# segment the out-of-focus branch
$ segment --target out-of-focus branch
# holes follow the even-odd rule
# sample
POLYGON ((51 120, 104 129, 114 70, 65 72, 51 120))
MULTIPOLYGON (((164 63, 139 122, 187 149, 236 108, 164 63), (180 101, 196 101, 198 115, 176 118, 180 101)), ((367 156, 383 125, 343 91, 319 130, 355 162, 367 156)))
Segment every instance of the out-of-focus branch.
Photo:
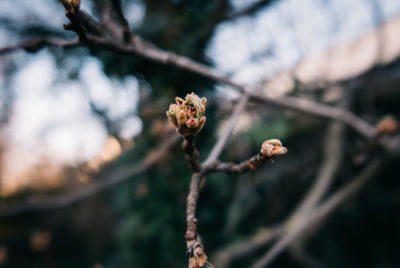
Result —
POLYGON ((327 191, 332 182, 334 178, 335 172, 337 172, 343 155, 342 143, 343 141, 343 125, 336 123, 331 123, 325 137, 324 146, 323 158, 323 162, 320 168, 316 179, 313 185, 302 201, 299 206, 294 213, 292 217, 307 217, 310 212, 314 206, 318 204, 327 191))
POLYGON ((257 1, 257 2, 243 9, 236 12, 231 13, 233 14, 228 15, 228 19, 232 20, 240 17, 253 15, 253 14, 257 12, 266 6, 270 4, 276 0, 260 0, 262 1, 257 1))
POLYGON ((12 52, 16 50, 23 49, 29 52, 35 52, 45 46, 56 46, 66 48, 76 47, 82 45, 77 38, 71 39, 71 40, 59 38, 36 38, 13 46, 3 47, 5 48, 0 48, 0 55, 3 55, 12 52))
POLYGON ((158 148, 151 152, 139 163, 130 167, 120 168, 112 173, 110 174, 106 173, 98 176, 98 180, 95 182, 72 192, 70 192, 60 195, 49 197, 45 197, 27 200, 20 204, 12 205, 5 205, 0 208, 0 218, 8 217, 27 211, 41 211, 58 209, 69 205, 95 194, 109 187, 146 171, 155 164, 170 151, 170 148, 178 141, 178 135, 174 135, 169 140, 165 142, 158 148))
POLYGON ((366 182, 369 179, 375 175, 382 165, 382 159, 377 158, 370 162, 361 173, 360 175, 353 179, 350 182, 335 193, 327 200, 320 205, 316 207, 314 211, 308 217, 295 220, 290 222, 285 230, 284 235, 273 245, 269 251, 252 266, 252 268, 261 268, 267 266, 303 232, 311 228, 329 215, 340 205, 350 197, 358 192, 366 182))
POLYGON ((122 24, 123 36, 123 38, 125 42, 129 42, 131 38, 131 32, 129 26, 129 24, 124 15, 123 12, 121 0, 111 0, 111 3, 114 10, 120 23, 122 24))
POLYGON ((337 121, 342 122, 348 125, 356 131, 363 136, 367 138, 372 138, 375 133, 375 128, 364 120, 358 117, 350 111, 336 107, 321 104, 304 99, 297 98, 293 97, 287 97, 273 98, 267 97, 259 93, 255 92, 249 93, 250 100, 255 102, 259 102, 281 108, 289 109, 302 112, 308 114, 319 117, 331 119, 337 121))
POLYGON ((209 154, 202 167, 206 167, 210 164, 217 160, 218 157, 222 151, 240 115, 245 109, 246 105, 248 102, 248 98, 247 94, 243 94, 245 95, 241 96, 239 102, 235 107, 224 128, 219 138, 209 154))

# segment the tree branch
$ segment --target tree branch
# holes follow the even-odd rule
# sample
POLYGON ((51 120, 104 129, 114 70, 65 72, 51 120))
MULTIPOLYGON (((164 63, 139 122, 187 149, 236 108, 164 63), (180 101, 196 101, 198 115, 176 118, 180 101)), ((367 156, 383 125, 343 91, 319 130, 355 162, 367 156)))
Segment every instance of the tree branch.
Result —
POLYGON ((251 101, 258 102, 265 104, 274 106, 280 108, 285 108, 305 113, 306 114, 329 119, 345 123, 356 131, 363 136, 367 138, 372 138, 375 133, 375 127, 371 125, 351 112, 347 110, 339 108, 321 104, 304 99, 289 97, 272 98, 264 96, 256 92, 250 92, 249 95, 251 101))
POLYGON ((336 123, 331 123, 325 137, 323 155, 324 159, 318 171, 317 177, 314 183, 309 191, 305 196, 296 210, 292 214, 290 218, 299 217, 307 217, 312 209, 318 204, 329 188, 334 178, 335 173, 337 172, 342 158, 343 152, 342 144, 343 140, 343 125, 336 123))
POLYGON ((48 38, 44 37, 46 38, 35 38, 31 40, 12 46, 1 48, 0 49, 0 55, 3 55, 21 49, 23 49, 29 52, 35 52, 45 46, 57 46, 65 48, 77 47, 82 45, 77 38, 71 39, 72 40, 57 38, 48 38))
POLYGON ((194 136, 186 136, 182 145, 182 148, 184 152, 186 158, 189 163, 191 169, 195 172, 200 172, 201 170, 201 165, 198 159, 199 154, 195 146, 194 136))
POLYGON ((122 25, 123 36, 123 40, 127 43, 131 40, 131 33, 128 22, 124 16, 122 6, 121 0, 111 0, 111 3, 119 21, 122 25))
POLYGON ((190 189, 187 199, 186 217, 187 227, 186 233, 185 235, 187 247, 187 252, 189 256, 189 268, 198 268, 203 267, 207 260, 207 256, 205 252, 199 236, 197 230, 197 224, 198 220, 196 219, 195 215, 199 193, 200 184, 202 179, 203 175, 202 173, 194 173, 191 180, 190 189))
POLYGON ((232 173, 242 174, 246 172, 255 170, 269 159, 272 161, 272 159, 267 157, 260 153, 257 154, 249 159, 238 164, 231 162, 221 162, 217 161, 215 162, 206 169, 208 173, 214 171, 232 173))
POLYGON ((262 0, 258 1, 254 4, 250 5, 250 6, 238 11, 228 15, 228 19, 231 20, 235 19, 239 17, 245 16, 249 16, 254 14, 260 10, 261 9, 275 1, 276 0, 262 0))

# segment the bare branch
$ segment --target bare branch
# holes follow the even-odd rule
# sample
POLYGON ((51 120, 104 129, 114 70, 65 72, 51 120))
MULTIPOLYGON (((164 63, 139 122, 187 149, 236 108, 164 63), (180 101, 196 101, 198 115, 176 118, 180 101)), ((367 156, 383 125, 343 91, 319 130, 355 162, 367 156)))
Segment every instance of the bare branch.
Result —
POLYGON ((186 219, 187 225, 187 230, 185 235, 187 247, 187 252, 189 255, 189 268, 199 268, 203 266, 207 260, 207 256, 204 251, 204 249, 197 231, 197 224, 198 220, 196 219, 195 214, 199 193, 200 184, 202 179, 203 175, 202 173, 194 173, 191 180, 190 189, 189 193, 187 197, 186 219))
POLYGON ((375 128, 371 125, 351 112, 347 110, 339 108, 321 104, 304 99, 289 97, 272 98, 264 96, 258 93, 252 92, 249 95, 251 101, 259 102, 281 108, 285 108, 293 110, 302 112, 308 114, 319 117, 331 119, 337 121, 342 122, 348 125, 356 131, 363 136, 367 138, 372 138, 375 133, 375 128))
POLYGON ((269 158, 260 153, 257 154, 249 159, 238 164, 231 162, 226 163, 217 161, 214 165, 209 167, 210 168, 206 171, 220 171, 229 173, 233 173, 242 174, 246 172, 255 170, 261 165, 269 158))
POLYGON ((127 43, 130 41, 131 37, 131 33, 128 22, 124 16, 122 6, 121 0, 111 0, 112 5, 115 12, 119 21, 122 25, 123 33, 123 40, 127 43))
POLYGON ((281 155, 287 153, 287 148, 283 147, 281 141, 277 139, 270 139, 265 141, 264 141, 261 147, 260 152, 256 155, 247 160, 237 164, 231 162, 227 163, 223 163, 218 161, 215 161, 211 164, 203 168, 203 172, 219 171, 223 171, 229 173, 236 173, 241 174, 251 170, 254 170, 262 164, 268 159, 273 163, 272 157, 276 155, 281 155))
POLYGON ((1 48, 0 49, 0 55, 3 55, 21 49, 23 49, 29 52, 35 52, 45 46, 57 46, 65 48, 77 47, 82 45, 77 38, 71 40, 58 38, 36 38, 31 40, 12 46, 1 48))
POLYGON ((254 4, 250 5, 250 6, 238 11, 233 13, 228 16, 228 19, 231 20, 244 16, 248 16, 252 15, 257 12, 261 9, 270 4, 275 1, 273 0, 260 0, 262 1, 258 1, 254 4))
POLYGON ((198 158, 199 154, 195 146, 194 137, 195 136, 186 136, 182 145, 182 148, 185 154, 186 159, 189 163, 191 169, 195 172, 200 172, 201 168, 201 164, 199 162, 198 158))
POLYGON ((293 217, 307 217, 312 208, 319 203, 321 199, 327 191, 334 178, 334 176, 337 171, 341 161, 343 152, 342 146, 343 134, 343 125, 336 123, 331 123, 331 124, 325 137, 324 146, 324 153, 323 151, 324 158, 323 162, 320 168, 316 179, 313 185, 309 191, 305 196, 303 200, 296 211, 292 213, 293 217))

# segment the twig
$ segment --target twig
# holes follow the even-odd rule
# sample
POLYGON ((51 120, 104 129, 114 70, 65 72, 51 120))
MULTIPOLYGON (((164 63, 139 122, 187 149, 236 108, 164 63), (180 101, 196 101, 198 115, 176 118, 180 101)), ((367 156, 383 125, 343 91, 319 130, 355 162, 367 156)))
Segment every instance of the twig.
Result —
POLYGON ((323 162, 320 168, 316 179, 313 185, 300 204, 291 217, 307 217, 312 208, 319 203, 321 199, 327 191, 329 187, 333 180, 334 176, 337 171, 341 161, 343 152, 342 146, 343 138, 343 125, 336 123, 331 123, 327 132, 324 143, 323 162))
POLYGON ((34 39, 12 46, 1 48, 0 49, 0 55, 3 55, 12 52, 16 50, 23 49, 29 52, 35 52, 45 46, 57 46, 65 48, 77 47, 82 45, 77 38, 71 39, 72 40, 57 38, 34 38, 34 39))
POLYGON ((186 136, 182 145, 182 148, 185 154, 185 156, 187 160, 189 163, 191 169, 195 172, 200 172, 201 168, 201 164, 199 162, 198 158, 199 154, 195 146, 194 137, 192 136, 186 136))
POLYGON ((260 153, 257 154, 249 159, 238 164, 232 162, 228 162, 228 163, 216 161, 213 165, 211 165, 207 168, 207 172, 216 171, 229 173, 233 173, 242 174, 246 172, 255 170, 267 160, 272 158, 269 158, 260 153))
POLYGON ((265 267, 271 263, 281 252, 289 246, 291 242, 299 236, 302 233, 313 226, 333 212, 337 207, 350 197, 358 192, 368 179, 375 175, 381 166, 382 162, 382 159, 376 158, 362 171, 360 175, 353 179, 351 182, 344 186, 326 201, 322 204, 318 206, 308 218, 304 218, 300 221, 291 222, 288 229, 286 230, 285 235, 280 238, 265 255, 254 264, 251 268, 260 268, 265 267))
POLYGON ((115 173, 100 175, 97 181, 84 187, 65 194, 37 199, 31 199, 20 204, 13 205, 0 208, 0 218, 3 218, 11 216, 27 211, 37 211, 52 210, 67 206, 101 191, 109 187, 146 171, 164 156, 175 143, 178 139, 178 135, 175 135, 165 142, 145 159, 139 163, 131 167, 123 168, 119 168, 115 173), (100 178, 104 176, 107 178, 100 178))
POLYGON ((185 236, 187 247, 187 252, 189 256, 189 268, 199 268, 203 266, 207 260, 207 256, 204 251, 204 249, 197 231, 197 223, 198 221, 195 216, 196 209, 199 193, 200 184, 202 179, 203 175, 202 173, 194 173, 191 180, 190 189, 189 193, 187 197, 186 220, 187 224, 187 228, 185 236))
POLYGON ((123 39, 126 43, 130 42, 131 38, 131 33, 128 22, 124 16, 122 6, 121 0, 111 0, 112 5, 115 12, 119 21, 122 25, 123 35, 123 39))
POLYGON ((252 91, 249 95, 251 101, 259 102, 281 108, 285 108, 293 110, 298 111, 315 116, 319 117, 326 118, 345 123, 356 131, 363 136, 367 138, 372 138, 375 133, 375 127, 371 125, 351 112, 347 110, 339 108, 321 104, 304 99, 289 97, 271 98, 252 91))
POLYGON ((246 16, 250 16, 254 14, 260 10, 275 1, 273 0, 260 0, 249 6, 243 9, 228 15, 228 19, 231 20, 241 17, 246 16))

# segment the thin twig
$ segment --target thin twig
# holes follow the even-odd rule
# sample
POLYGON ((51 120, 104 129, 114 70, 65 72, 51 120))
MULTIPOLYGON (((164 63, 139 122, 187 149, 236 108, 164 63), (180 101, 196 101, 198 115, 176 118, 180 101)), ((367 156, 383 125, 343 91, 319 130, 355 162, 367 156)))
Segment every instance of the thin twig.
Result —
POLYGON ((131 32, 129 26, 129 24, 125 17, 123 13, 123 10, 121 0, 111 0, 112 5, 115 12, 119 21, 122 25, 123 36, 123 40, 127 43, 130 42, 131 38, 131 32))
POLYGON ((320 168, 316 179, 313 185, 309 191, 305 196, 298 207, 292 215, 292 217, 307 217, 312 208, 319 203, 322 197, 324 196, 332 182, 335 174, 337 172, 342 158, 343 152, 342 144, 343 140, 343 125, 339 123, 331 123, 325 137, 324 146, 323 158, 323 162, 320 168))
POLYGON ((200 172, 201 168, 201 164, 199 162, 198 158, 199 154, 195 146, 194 136, 186 136, 182 145, 182 148, 185 154, 186 159, 189 163, 191 169, 195 172, 200 172))
POLYGON ((2 55, 21 49, 23 49, 30 52, 35 52, 45 46, 57 46, 65 48, 77 47, 82 45, 77 38, 72 39, 50 38, 35 38, 33 39, 13 46, 3 47, 5 48, 0 48, 0 55, 2 55))
POLYGON ((221 162, 217 161, 213 163, 215 164, 209 166, 206 170, 208 172, 213 172, 217 171, 220 172, 233 173, 242 174, 246 172, 255 170, 261 165, 266 162, 269 158, 260 153, 257 154, 249 159, 242 162, 238 164, 231 162, 221 162))
POLYGON ((199 193, 200 184, 202 179, 203 175, 202 173, 194 173, 192 176, 189 193, 187 197, 186 217, 187 227, 185 236, 187 247, 187 252, 189 256, 189 268, 198 268, 202 267, 207 260, 207 256, 205 252, 204 253, 204 248, 197 231, 197 223, 198 221, 195 215, 199 193))
POLYGON ((269 105, 281 108, 285 108, 293 110, 298 111, 315 116, 319 117, 326 118, 345 123, 356 131, 363 136, 367 138, 372 138, 375 133, 375 127, 371 125, 351 112, 347 110, 336 107, 320 104, 309 100, 292 97, 271 98, 252 91, 249 95, 251 101, 260 102, 269 105))

